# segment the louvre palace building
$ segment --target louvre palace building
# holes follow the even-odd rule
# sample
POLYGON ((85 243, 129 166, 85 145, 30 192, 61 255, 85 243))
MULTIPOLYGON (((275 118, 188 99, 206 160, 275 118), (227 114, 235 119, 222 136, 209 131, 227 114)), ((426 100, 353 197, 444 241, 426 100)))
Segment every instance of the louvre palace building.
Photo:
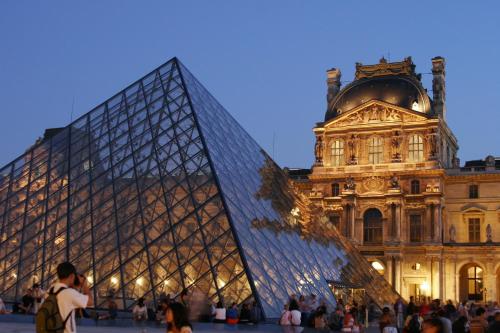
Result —
MULTIPOLYGON (((483 160, 469 161, 462 165, 457 157, 458 141, 446 121, 445 58, 436 57, 432 59, 432 97, 428 94, 410 58, 390 63, 383 59, 376 65, 364 65, 357 62, 354 80, 342 88, 340 69, 327 70, 327 110, 323 120, 312 129, 316 138, 314 150, 315 162, 311 169, 289 169, 288 173, 294 180, 294 187, 311 201, 312 205, 321 209, 325 223, 335 226, 339 233, 348 238, 377 271, 407 300, 413 295, 417 300, 425 296, 450 300, 500 301, 500 159, 489 155, 483 160)), ((448 116, 455 116, 452 109, 448 116)))

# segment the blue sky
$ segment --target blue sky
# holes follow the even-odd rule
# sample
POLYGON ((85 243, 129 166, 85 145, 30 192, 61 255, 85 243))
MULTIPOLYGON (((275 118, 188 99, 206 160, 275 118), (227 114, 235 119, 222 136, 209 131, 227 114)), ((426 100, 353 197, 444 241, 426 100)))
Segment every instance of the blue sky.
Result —
POLYGON ((64 126, 69 123, 73 108, 73 120, 175 55, 186 65, 257 141, 282 166, 309 167, 313 160, 313 125, 323 119, 326 106, 326 69, 333 67, 341 68, 345 82, 352 80, 355 62, 376 63, 382 55, 393 61, 412 56, 427 88, 431 90, 431 58, 438 55, 445 57, 447 62, 447 121, 459 140, 461 160, 480 159, 489 154, 500 156, 500 64, 500 2, 440 1, 201 1, 41 1, 1 0, 0 9, 0 165, 4 165, 18 156, 42 134, 45 128, 64 126))

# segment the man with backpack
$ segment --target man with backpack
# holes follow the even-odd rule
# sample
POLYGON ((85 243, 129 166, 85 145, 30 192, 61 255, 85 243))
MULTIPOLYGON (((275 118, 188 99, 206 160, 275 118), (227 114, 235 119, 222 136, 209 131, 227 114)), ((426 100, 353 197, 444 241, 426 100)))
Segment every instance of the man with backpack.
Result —
POLYGON ((74 266, 70 262, 65 262, 58 265, 57 270, 58 281, 50 289, 47 297, 37 314, 36 319, 36 333, 76 333, 75 310, 79 308, 85 308, 93 305, 92 295, 87 284, 86 280, 82 275, 78 275, 74 266))

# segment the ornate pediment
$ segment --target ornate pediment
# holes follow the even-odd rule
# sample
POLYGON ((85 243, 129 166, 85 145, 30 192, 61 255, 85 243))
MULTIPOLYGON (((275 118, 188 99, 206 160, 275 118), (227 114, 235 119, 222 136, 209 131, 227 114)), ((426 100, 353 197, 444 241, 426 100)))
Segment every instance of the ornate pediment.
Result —
POLYGON ((391 105, 391 104, 379 101, 370 101, 338 117, 331 120, 325 127, 331 127, 332 125, 336 127, 353 126, 366 124, 387 123, 399 123, 418 122, 428 119, 424 114, 419 115, 417 111, 413 111, 391 105))

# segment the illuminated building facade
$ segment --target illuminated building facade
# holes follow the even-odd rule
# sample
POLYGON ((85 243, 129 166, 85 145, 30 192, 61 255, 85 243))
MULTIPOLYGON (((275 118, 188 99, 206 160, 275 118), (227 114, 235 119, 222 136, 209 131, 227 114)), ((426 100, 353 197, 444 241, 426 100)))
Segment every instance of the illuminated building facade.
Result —
POLYGON ((56 264, 69 259, 92 285, 97 308, 103 307, 107 296, 112 293, 121 309, 130 309, 139 296, 156 303, 163 292, 177 296, 184 288, 214 300, 224 299, 226 303, 256 300, 267 318, 278 318, 289 294, 315 294, 332 304, 336 303, 329 285, 332 281, 361 286, 379 304, 396 299, 390 286, 336 230, 319 220, 312 219, 308 199, 294 192, 283 172, 243 129, 175 57, 66 127, 46 131, 45 136, 13 162, 0 169, 0 296, 7 301, 19 300, 25 289, 37 282, 46 288, 54 281, 56 264))
POLYGON ((315 162, 311 170, 288 170, 297 188, 326 213, 328 221, 353 242, 361 252, 404 298, 427 296, 435 298, 459 300, 500 300, 500 160, 490 156, 483 161, 470 161, 460 168, 457 156, 458 142, 446 122, 445 60, 440 57, 432 58, 432 99, 427 93, 411 59, 390 63, 383 59, 376 65, 356 64, 355 80, 341 89, 341 71, 335 68, 328 71, 327 111, 323 122, 316 124, 313 130, 316 137, 315 162))

